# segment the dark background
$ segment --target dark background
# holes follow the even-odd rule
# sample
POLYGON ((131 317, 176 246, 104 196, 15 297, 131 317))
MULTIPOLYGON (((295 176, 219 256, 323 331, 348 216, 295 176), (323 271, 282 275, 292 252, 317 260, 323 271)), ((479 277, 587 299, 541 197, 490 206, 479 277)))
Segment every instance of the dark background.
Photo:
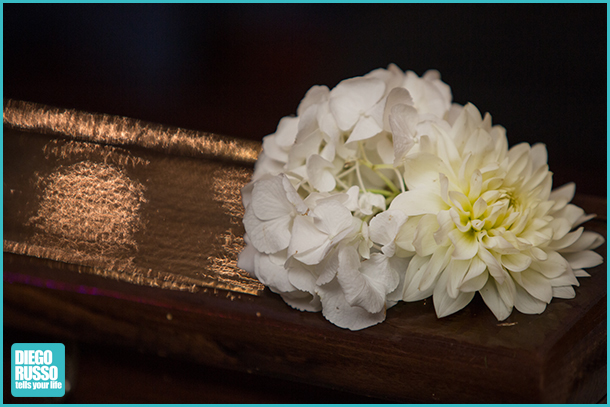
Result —
POLYGON ((506 126, 510 144, 544 142, 548 147, 550 168, 555 174, 555 186, 576 180, 579 192, 606 196, 606 5, 362 5, 102 5, 4 4, 4 97, 96 112, 127 116, 165 124, 257 140, 274 131, 280 118, 295 113, 299 101, 313 84, 324 84, 332 88, 342 79, 361 75, 392 62, 421 76, 428 68, 438 69, 451 88, 457 103, 473 102, 482 112, 491 112, 495 123, 506 126))
MULTIPOLYGON (((332 88, 343 79, 364 74, 393 62, 404 70, 413 70, 420 76, 429 68, 439 69, 458 103, 472 102, 483 112, 491 112, 495 123, 506 126, 510 144, 544 142, 548 147, 550 168, 555 174, 555 186, 576 180, 577 192, 606 196, 606 5, 98 5, 4 4, 4 97, 96 112, 120 115, 181 127, 258 140, 274 131, 281 116, 291 115, 310 86, 322 83, 332 88)), ((105 383, 103 400, 114 402, 302 402, 367 402, 372 400, 259 377, 216 370, 151 356, 125 356, 129 351, 79 344, 80 382, 69 401, 86 402, 96 400, 90 383, 105 383)), ((53 341, 6 329, 5 348, 13 342, 53 341)))

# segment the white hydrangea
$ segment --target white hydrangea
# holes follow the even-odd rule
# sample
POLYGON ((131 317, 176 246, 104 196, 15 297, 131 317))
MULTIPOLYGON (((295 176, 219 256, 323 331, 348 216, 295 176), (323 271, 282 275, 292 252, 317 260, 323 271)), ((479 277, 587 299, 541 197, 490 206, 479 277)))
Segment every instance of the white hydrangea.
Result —
POLYGON ((242 190, 246 246, 237 264, 252 274, 295 309, 320 312, 335 325, 353 330, 362 329, 384 321, 386 310, 400 301, 416 301, 432 296, 439 318, 463 309, 478 291, 498 320, 506 319, 514 307, 525 313, 541 313, 553 297, 572 298, 577 279, 588 274, 581 269, 594 266, 603 260, 592 250, 604 242, 599 234, 584 231, 580 224, 589 219, 581 209, 569 203, 574 193, 573 184, 552 192, 545 146, 521 144, 509 149, 503 127, 492 126, 489 114, 483 118, 473 105, 452 105, 451 91, 436 71, 428 71, 421 77, 392 65, 385 69, 377 69, 364 76, 345 80, 331 90, 324 86, 313 86, 298 106, 297 116, 281 118, 276 132, 266 137, 251 182, 242 190))

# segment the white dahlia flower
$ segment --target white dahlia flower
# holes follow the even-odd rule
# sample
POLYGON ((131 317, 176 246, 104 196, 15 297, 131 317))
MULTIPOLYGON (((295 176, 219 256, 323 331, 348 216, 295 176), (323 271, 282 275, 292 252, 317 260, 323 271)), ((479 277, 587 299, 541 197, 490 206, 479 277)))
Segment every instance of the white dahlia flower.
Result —
POLYGON ((505 320, 515 308, 523 313, 534 314, 542 313, 553 297, 572 298, 575 294, 573 287, 579 284, 576 278, 588 275, 582 269, 600 264, 603 258, 591 250, 603 243, 603 238, 596 233, 586 232, 579 225, 590 218, 579 208, 569 203, 574 194, 574 184, 551 192, 552 176, 548 169, 546 148, 543 144, 530 145, 523 143, 508 149, 504 128, 492 125, 489 114, 483 119, 475 107, 470 104, 465 106, 453 126, 433 126, 433 132, 412 143, 418 147, 404 159, 404 177, 408 190, 395 198, 389 208, 402 211, 409 218, 398 234, 396 245, 414 255, 406 271, 403 300, 416 301, 432 295, 437 316, 444 317, 465 307, 478 291, 498 320, 505 320))

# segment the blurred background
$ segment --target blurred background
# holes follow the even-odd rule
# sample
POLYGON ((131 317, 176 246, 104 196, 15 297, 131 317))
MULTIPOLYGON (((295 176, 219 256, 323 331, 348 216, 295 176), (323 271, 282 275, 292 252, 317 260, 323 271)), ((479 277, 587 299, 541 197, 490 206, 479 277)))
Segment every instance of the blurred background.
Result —
POLYGON ((120 115, 176 126, 257 140, 274 131, 280 118, 295 113, 298 104, 310 86, 321 83, 332 88, 343 79, 360 75, 392 63, 421 75, 429 68, 440 70, 443 80, 452 87, 454 102, 472 102, 483 112, 491 112, 494 122, 506 127, 511 146, 521 141, 545 143, 548 147, 550 168, 555 174, 555 186, 577 180, 577 192, 606 196, 606 4, 520 5, 419 5, 411 4, 375 5, 323 5, 317 4, 271 5, 55 4, 5 4, 4 9, 4 97, 102 113, 120 115))
MULTIPOLYGON (((421 75, 428 69, 437 69, 452 89, 455 103, 471 102, 506 128, 510 144, 545 142, 556 186, 575 180, 578 193, 606 196, 607 13, 605 4, 517 5, 346 5, 286 5, 4 4, 4 97, 87 111, 120 115, 169 125, 257 140, 275 131, 279 118, 295 113, 300 100, 312 85, 323 84, 332 88, 342 79, 357 76, 392 63, 421 75)), ((79 344, 80 380, 68 402, 366 402, 377 401, 276 380, 272 381, 246 374, 204 369, 200 366, 151 356, 133 355, 125 350, 79 344)), ((12 342, 52 341, 5 329, 5 361, 12 342)))

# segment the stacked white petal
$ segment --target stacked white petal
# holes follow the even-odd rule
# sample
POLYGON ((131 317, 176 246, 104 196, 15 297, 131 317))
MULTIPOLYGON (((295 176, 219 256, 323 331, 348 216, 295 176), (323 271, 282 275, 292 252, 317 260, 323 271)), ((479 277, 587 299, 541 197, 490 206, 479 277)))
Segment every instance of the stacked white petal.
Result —
POLYGON ((344 80, 331 90, 324 86, 313 86, 299 105, 296 117, 283 117, 275 134, 265 137, 252 180, 242 191, 247 245, 237 263, 298 310, 319 311, 337 326, 357 331, 384 321, 387 309, 399 301, 412 302, 432 296, 438 318, 460 311, 478 292, 499 321, 507 318, 514 308, 523 313, 542 313, 553 297, 573 298, 579 277, 589 276, 583 269, 598 265, 604 260, 593 250, 605 241, 598 233, 585 232, 580 225, 591 218, 571 203, 575 186, 569 185, 552 191, 552 175, 547 166, 546 146, 521 143, 509 149, 504 128, 492 125, 491 115, 481 116, 476 106, 451 104, 451 90, 434 70, 421 77, 392 65, 358 78, 344 80))

